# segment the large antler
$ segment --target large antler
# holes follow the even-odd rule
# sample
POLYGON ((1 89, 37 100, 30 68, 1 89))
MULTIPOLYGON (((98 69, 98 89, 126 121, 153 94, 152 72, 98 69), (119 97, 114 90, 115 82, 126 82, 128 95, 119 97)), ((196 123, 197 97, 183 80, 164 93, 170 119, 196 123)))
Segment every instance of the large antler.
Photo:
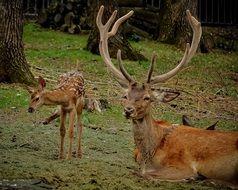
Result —
MULTIPOLYGON (((191 45, 191 48, 189 43, 186 44, 186 49, 183 57, 181 61, 175 68, 168 72, 164 74, 156 76, 151 78, 151 80, 148 78, 147 82, 153 85, 154 84, 161 82, 164 82, 177 74, 182 68, 185 65, 189 62, 195 53, 197 49, 202 34, 201 23, 199 22, 191 15, 189 10, 187 10, 186 13, 189 23, 192 28, 193 32, 193 37, 191 45)), ((153 71, 153 66, 151 66, 151 67, 153 71)))
POLYGON ((104 6, 101 6, 97 15, 96 23, 99 29, 100 33, 100 40, 99 47, 100 53, 103 59, 107 66, 113 74, 119 81, 122 85, 126 85, 126 87, 129 80, 129 82, 133 81, 133 80, 129 74, 127 74, 126 78, 113 64, 110 57, 108 49, 108 38, 109 38, 115 35, 120 25, 126 20, 130 17, 131 17, 134 12, 132 11, 131 11, 117 20, 113 26, 110 32, 109 31, 116 17, 117 13, 117 11, 115 10, 105 25, 102 24, 102 17, 104 9, 104 6))

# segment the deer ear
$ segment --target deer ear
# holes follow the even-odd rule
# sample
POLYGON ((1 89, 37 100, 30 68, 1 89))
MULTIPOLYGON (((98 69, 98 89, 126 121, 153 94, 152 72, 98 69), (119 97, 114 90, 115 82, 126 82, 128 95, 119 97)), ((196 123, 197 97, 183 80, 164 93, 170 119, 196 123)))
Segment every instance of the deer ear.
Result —
POLYGON ((99 101, 95 100, 94 100, 93 104, 96 111, 101 112, 100 103, 99 101))
POLYGON ((39 76, 38 81, 38 88, 39 90, 43 90, 46 85, 46 81, 42 78, 44 77, 39 76))
POLYGON ((158 101, 166 103, 171 101, 178 97, 180 94, 179 92, 171 89, 161 88, 157 89, 152 89, 153 97, 154 95, 155 99, 160 100, 158 101))

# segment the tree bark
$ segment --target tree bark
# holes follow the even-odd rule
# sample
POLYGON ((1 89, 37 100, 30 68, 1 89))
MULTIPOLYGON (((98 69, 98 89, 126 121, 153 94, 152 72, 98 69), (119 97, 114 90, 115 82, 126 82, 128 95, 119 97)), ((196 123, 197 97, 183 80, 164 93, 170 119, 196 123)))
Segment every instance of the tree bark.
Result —
MULTIPOLYGON (((92 23, 92 27, 93 29, 90 33, 90 35, 88 39, 87 48, 87 49, 93 53, 98 54, 99 54, 99 31, 97 27, 95 22, 97 13, 101 5, 104 5, 105 7, 103 18, 104 25, 105 23, 110 17, 114 10, 118 9, 118 8, 114 0, 102 0, 94 1, 96 0, 91 0, 91 5, 90 18, 89 22, 92 23)), ((120 28, 117 34, 113 37, 108 40, 109 46, 109 52, 111 56, 112 57, 116 58, 116 56, 118 49, 121 49, 122 53, 122 57, 123 59, 136 60, 146 60, 146 58, 131 47, 125 36, 124 36, 121 28, 120 28)))
POLYGON ((23 32, 23 11, 22 7, 23 3, 22 0, 1 0, 0 5, 0 64, 0 82, 17 83, 15 82, 21 83, 30 84, 34 83, 34 77, 29 68, 30 67, 27 63, 24 53, 23 42, 22 38, 23 32))
POLYGON ((159 23, 160 27, 159 30, 158 39, 163 42, 174 44, 174 43, 179 45, 180 46, 185 46, 186 42, 190 42, 191 40, 192 35, 191 28, 188 23, 186 16, 186 9, 190 10, 191 14, 196 17, 197 17, 197 1, 183 0, 164 0, 161 9, 161 14, 159 23))

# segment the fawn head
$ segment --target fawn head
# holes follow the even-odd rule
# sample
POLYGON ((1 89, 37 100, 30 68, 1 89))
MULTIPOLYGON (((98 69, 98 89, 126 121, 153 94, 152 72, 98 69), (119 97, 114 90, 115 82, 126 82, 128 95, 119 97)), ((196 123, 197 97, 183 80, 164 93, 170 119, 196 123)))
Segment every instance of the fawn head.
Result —
POLYGON ((43 105, 43 102, 42 95, 44 91, 44 89, 46 85, 46 83, 44 79, 40 76, 39 75, 38 84, 37 88, 28 88, 28 92, 31 94, 29 108, 28 107, 28 112, 32 113, 33 112, 42 105, 43 105))

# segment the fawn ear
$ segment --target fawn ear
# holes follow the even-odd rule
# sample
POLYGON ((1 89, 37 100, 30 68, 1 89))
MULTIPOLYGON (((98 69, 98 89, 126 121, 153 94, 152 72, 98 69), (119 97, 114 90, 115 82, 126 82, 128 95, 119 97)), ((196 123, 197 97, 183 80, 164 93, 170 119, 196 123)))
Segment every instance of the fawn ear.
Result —
POLYGON ((170 89, 163 88, 159 88, 157 89, 152 89, 153 97, 154 95, 155 99, 160 100, 158 101, 166 103, 171 101, 178 97, 181 94, 178 91, 170 89))
POLYGON ((28 94, 32 94, 34 91, 34 89, 32 87, 28 86, 26 86, 26 90, 30 93, 28 94))
POLYGON ((42 91, 46 85, 46 83, 45 79, 42 78, 44 77, 39 76, 38 81, 38 90, 42 91))

